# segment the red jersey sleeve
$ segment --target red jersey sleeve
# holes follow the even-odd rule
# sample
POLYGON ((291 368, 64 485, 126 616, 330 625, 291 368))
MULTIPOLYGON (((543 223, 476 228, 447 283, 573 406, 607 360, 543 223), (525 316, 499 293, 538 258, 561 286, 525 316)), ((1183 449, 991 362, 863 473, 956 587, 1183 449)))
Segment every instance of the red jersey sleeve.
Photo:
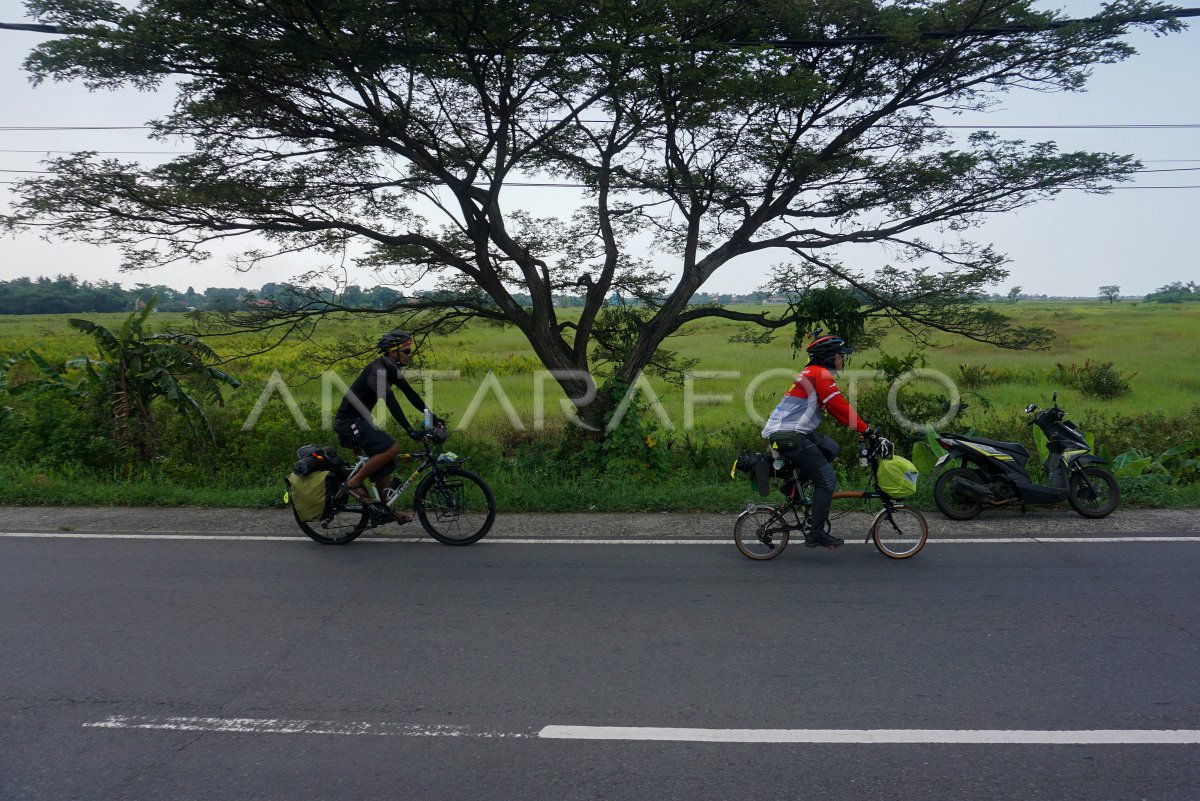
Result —
POLYGON ((829 412, 834 419, 842 425, 855 430, 860 434, 865 432, 869 426, 858 415, 841 393, 834 380, 833 374, 824 367, 804 371, 808 376, 815 390, 818 401, 823 409, 829 412))

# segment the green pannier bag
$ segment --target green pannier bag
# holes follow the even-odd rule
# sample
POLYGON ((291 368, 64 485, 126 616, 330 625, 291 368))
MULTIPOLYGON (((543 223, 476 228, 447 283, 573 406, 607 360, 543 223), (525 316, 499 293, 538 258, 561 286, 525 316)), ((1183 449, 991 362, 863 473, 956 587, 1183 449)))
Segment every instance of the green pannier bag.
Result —
POLYGON ((287 478, 288 495, 298 520, 304 522, 320 519, 327 514, 327 477, 330 471, 315 471, 302 476, 292 472, 287 478))
POLYGON ((910 461, 902 457, 893 455, 890 459, 879 459, 876 474, 877 483, 880 489, 889 496, 893 498, 903 498, 911 496, 916 492, 919 477, 919 473, 915 465, 910 461))

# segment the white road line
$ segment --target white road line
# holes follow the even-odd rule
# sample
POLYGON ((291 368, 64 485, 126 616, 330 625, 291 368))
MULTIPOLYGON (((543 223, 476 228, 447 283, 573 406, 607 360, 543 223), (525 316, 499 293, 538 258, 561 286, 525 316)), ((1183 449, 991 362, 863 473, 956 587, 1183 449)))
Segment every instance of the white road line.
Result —
POLYGON ((477 727, 450 725, 435 725, 271 719, 181 717, 155 718, 117 715, 98 722, 82 724, 86 728, 111 729, 132 729, 229 733, 370 736, 497 738, 527 738, 536 736, 533 730, 525 732, 508 732, 477 727))
POLYGON ((739 743, 876 744, 1099 745, 1200 744, 1200 730, 961 730, 885 729, 858 730, 848 729, 723 729, 569 726, 551 725, 540 730, 538 737, 549 739, 664 741, 739 743))
POLYGON ((97 722, 83 724, 83 728, 257 734, 479 738, 488 739, 546 739, 701 742, 724 743, 827 744, 968 744, 993 745, 1200 745, 1200 730, 948 730, 926 729, 740 729, 678 728, 549 725, 522 731, 509 731, 468 725, 438 725, 274 719, 182 717, 149 717, 116 715, 97 722))
MULTIPOLYGON (((234 541, 259 542, 263 541, 312 543, 306 536, 275 536, 240 534, 209 535, 205 534, 152 533, 52 532, 0 532, 0 538, 65 539, 136 539, 157 541, 234 541)), ((1200 543, 1200 536, 1133 536, 1129 535, 1094 537, 1031 537, 982 538, 953 538, 929 537, 927 545, 1057 544, 1156 543, 1200 543)), ((712 538, 641 539, 635 538, 522 538, 497 537, 480 540, 479 545, 717 545, 728 547, 732 544, 732 537, 712 538)), ((413 544, 432 544, 437 541, 427 537, 379 537, 367 536, 355 541, 365 543, 413 544)), ((863 541, 851 538, 845 542, 849 545, 863 545, 863 541)))

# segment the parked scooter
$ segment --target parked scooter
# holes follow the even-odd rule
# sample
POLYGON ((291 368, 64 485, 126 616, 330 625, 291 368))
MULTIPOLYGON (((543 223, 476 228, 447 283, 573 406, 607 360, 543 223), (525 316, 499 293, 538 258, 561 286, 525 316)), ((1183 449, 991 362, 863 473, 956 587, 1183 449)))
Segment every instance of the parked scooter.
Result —
POLYGON ((973 519, 986 507, 1055 503, 1066 500, 1077 513, 1088 518, 1104 518, 1118 506, 1120 496, 1117 481, 1109 471, 1097 466, 1108 462, 1094 454, 1079 429, 1065 418, 1066 412, 1058 406, 1055 392, 1052 408, 1041 411, 1032 403, 1024 411, 1035 416, 1028 423, 1038 426, 1046 435, 1049 454, 1044 465, 1049 485, 1034 484, 1029 477, 1026 466, 1030 454, 1021 443, 996 441, 961 435, 939 435, 937 441, 947 452, 936 463, 938 467, 952 460, 959 460, 961 466, 949 469, 940 475, 934 486, 934 498, 939 511, 953 520, 973 519))

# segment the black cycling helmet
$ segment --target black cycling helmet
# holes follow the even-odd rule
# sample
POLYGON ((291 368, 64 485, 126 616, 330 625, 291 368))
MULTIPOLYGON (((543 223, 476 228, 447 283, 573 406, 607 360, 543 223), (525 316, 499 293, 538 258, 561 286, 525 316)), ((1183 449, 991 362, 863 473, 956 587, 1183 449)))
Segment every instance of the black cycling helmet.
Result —
POLYGON ((376 346, 379 351, 383 352, 402 347, 412 342, 412 336, 408 332, 398 329, 396 329, 382 336, 376 346))
POLYGON ((815 338, 806 348, 810 362, 824 366, 832 364, 835 355, 839 353, 846 355, 853 353, 853 348, 849 346, 845 340, 836 334, 821 336, 819 329, 815 334, 815 338))

